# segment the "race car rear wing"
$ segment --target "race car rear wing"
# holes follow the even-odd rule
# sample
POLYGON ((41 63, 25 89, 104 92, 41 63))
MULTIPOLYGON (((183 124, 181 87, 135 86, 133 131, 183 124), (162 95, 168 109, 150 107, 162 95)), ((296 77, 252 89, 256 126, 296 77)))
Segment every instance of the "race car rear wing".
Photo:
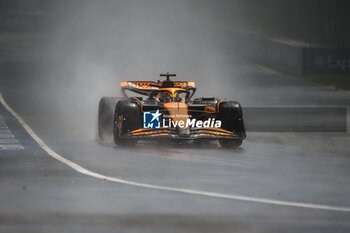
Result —
POLYGON ((169 88, 169 82, 172 82, 171 87, 177 88, 181 88, 192 91, 191 96, 191 98, 196 90, 196 87, 194 82, 182 81, 174 81, 165 80, 167 81, 160 82, 160 81, 156 82, 152 81, 125 81, 120 83, 121 89, 121 91, 124 97, 128 98, 125 91, 127 90, 143 95, 150 95, 151 93, 152 92, 165 87, 169 88), (165 86, 165 82, 167 82, 165 86))

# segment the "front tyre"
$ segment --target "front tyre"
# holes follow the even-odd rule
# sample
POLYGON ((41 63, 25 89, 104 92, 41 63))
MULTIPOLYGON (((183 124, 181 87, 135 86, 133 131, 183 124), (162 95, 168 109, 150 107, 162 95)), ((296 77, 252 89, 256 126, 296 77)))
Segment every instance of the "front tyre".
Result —
POLYGON ((115 144, 121 147, 128 147, 133 146, 137 144, 137 140, 132 138, 127 138, 131 131, 141 128, 141 114, 139 105, 137 103, 127 100, 123 101, 119 101, 116 106, 114 117, 113 136, 115 144))
POLYGON ((102 97, 99 103, 98 112, 98 134, 99 138, 103 141, 108 139, 112 137, 113 123, 113 119, 115 106, 117 102, 120 98, 116 97, 102 97))
POLYGON ((114 142, 118 147, 128 147, 135 146, 137 144, 137 140, 133 139, 129 139, 121 138, 121 136, 118 130, 117 130, 113 132, 114 142))
MULTIPOLYGON (((225 101, 220 104, 219 109, 220 117, 222 121, 222 128, 226 130, 230 131, 236 134, 241 137, 245 137, 245 128, 243 118, 242 110, 241 106, 238 102, 234 101, 225 101)), ((243 139, 228 139, 222 138, 224 139, 219 139, 219 142, 222 147, 229 148, 233 148, 238 147, 242 145, 243 139)))

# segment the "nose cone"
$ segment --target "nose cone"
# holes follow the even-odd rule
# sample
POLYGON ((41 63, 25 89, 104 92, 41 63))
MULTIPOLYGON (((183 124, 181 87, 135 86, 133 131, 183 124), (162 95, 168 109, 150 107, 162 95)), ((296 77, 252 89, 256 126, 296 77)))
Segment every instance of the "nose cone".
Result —
POLYGON ((168 111, 172 119, 172 121, 177 122, 182 122, 186 123, 188 118, 188 108, 187 104, 178 102, 173 102, 169 103, 165 103, 164 106, 164 110, 168 111))
POLYGON ((179 136, 184 137, 190 136, 190 128, 188 127, 181 127, 177 126, 176 129, 177 132, 179 136))

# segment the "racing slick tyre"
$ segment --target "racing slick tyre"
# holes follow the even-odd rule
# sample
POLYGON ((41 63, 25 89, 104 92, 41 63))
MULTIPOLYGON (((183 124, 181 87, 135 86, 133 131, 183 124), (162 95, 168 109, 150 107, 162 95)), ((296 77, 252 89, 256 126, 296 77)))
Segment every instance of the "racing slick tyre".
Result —
POLYGON ((121 147, 129 147, 137 144, 137 139, 125 138, 121 137, 129 134, 131 131, 142 128, 142 119, 139 104, 135 102, 128 100, 124 100, 118 102, 116 106, 114 117, 113 136, 115 144, 121 147))
POLYGON ((115 106, 118 100, 122 99, 123 98, 113 97, 102 97, 99 103, 98 112, 98 135, 99 137, 102 141, 112 137, 113 127, 113 122, 115 106))
MULTIPOLYGON (((222 128, 229 131, 233 132, 239 135, 240 136, 245 136, 245 130, 242 111, 241 105, 238 102, 234 101, 228 101, 220 103, 219 108, 220 117, 222 122, 222 128)), ((242 145, 243 139, 219 139, 219 142, 222 147, 228 148, 232 148, 237 147, 242 145)))

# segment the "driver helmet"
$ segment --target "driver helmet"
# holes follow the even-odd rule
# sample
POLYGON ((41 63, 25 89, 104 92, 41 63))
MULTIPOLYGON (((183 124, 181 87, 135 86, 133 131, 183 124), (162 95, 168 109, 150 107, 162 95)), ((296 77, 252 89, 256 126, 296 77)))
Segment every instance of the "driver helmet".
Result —
POLYGON ((171 93, 167 92, 163 92, 159 93, 159 94, 158 98, 160 102, 172 102, 172 98, 171 93))
POLYGON ((174 93, 173 97, 175 102, 181 102, 182 100, 183 99, 179 97, 178 93, 174 93))

